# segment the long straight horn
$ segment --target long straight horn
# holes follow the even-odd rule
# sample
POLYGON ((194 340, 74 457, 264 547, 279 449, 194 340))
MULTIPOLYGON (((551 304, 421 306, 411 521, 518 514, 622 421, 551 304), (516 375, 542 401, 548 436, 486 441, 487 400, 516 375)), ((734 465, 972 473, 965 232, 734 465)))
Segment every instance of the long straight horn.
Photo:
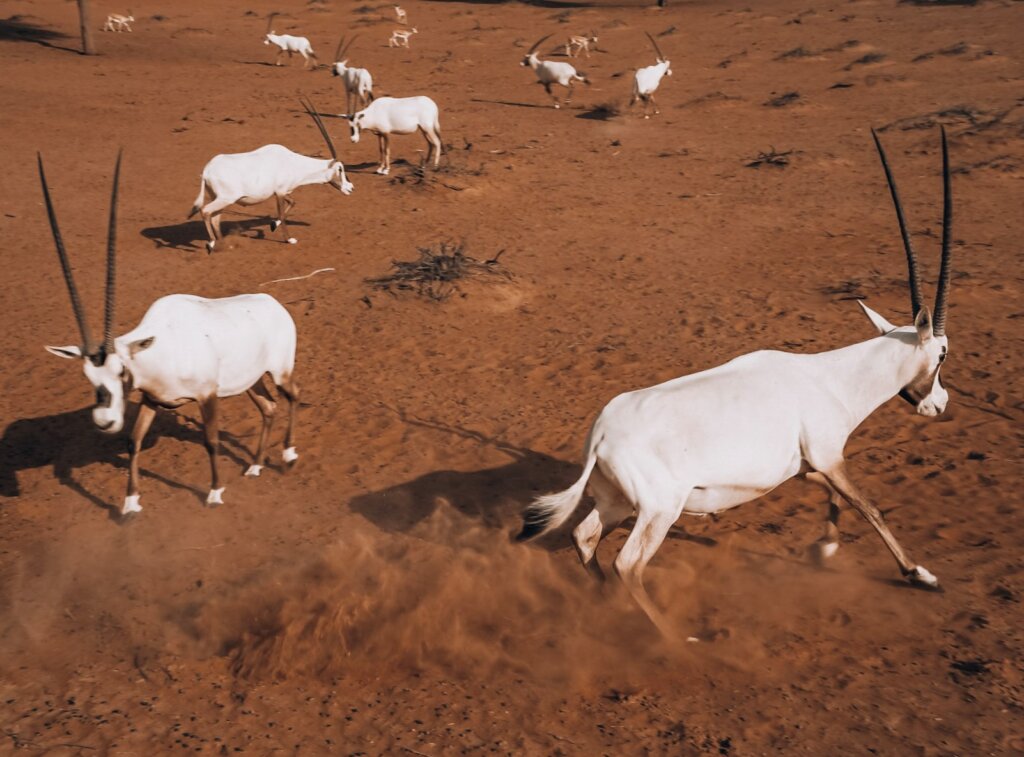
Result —
POLYGON ((527 56, 533 54, 542 43, 553 35, 548 34, 537 41, 530 49, 527 54, 527 56))
POLYGON ((916 317, 921 308, 920 290, 921 288, 916 256, 912 247, 896 185, 883 148, 877 133, 872 128, 871 132, 882 163, 896 212, 907 260, 908 270, 908 277, 913 317, 916 317))
POLYGON ((277 13, 271 13, 268 17, 268 23, 267 28, 265 33, 268 34, 272 33, 273 29, 273 23, 275 16, 276 18, 277 13))
POLYGON ((116 259, 116 236, 117 210, 120 169, 123 149, 119 149, 114 174, 108 233, 107 256, 107 266, 103 347, 108 354, 113 352, 113 323, 115 311, 116 259))
POLYGON ((51 229, 74 313, 79 329, 82 340, 82 349, 85 354, 91 354, 92 348, 92 343, 85 315, 73 277, 70 265, 57 222, 45 175, 41 154, 37 153, 38 168, 51 229))
POLYGON ((353 43, 357 39, 359 35, 355 34, 347 43, 342 51, 341 55, 347 56, 348 51, 353 43))
POLYGON ((941 127, 943 170, 943 221, 941 255, 941 263, 934 310, 933 333, 937 336, 945 335, 945 324, 948 307, 948 295, 950 284, 952 205, 951 180, 946 133, 944 127, 941 127))
POLYGON ((336 51, 334 57, 334 61, 337 62, 341 60, 341 57, 345 40, 345 35, 342 35, 337 46, 336 51))
POLYGON ((332 140, 311 100, 300 98, 300 102, 307 113, 315 122, 323 137, 334 160, 338 161, 337 154, 332 140))
POLYGON ((665 60, 664 56, 661 51, 654 38, 650 33, 645 31, 646 35, 650 41, 657 56, 658 62, 662 62, 665 60))

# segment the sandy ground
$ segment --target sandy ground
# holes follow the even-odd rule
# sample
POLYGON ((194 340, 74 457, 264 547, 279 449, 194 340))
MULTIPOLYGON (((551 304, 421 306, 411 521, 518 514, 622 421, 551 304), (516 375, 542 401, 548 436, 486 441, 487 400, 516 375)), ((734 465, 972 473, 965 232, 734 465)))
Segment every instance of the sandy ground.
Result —
MULTIPOLYGON (((96 34, 101 56, 79 57, 74 2, 8 0, 0 13, 3 261, 0 422, 0 751, 51 755, 252 754, 1018 754, 1024 751, 1020 462, 1022 398, 1021 284, 1024 8, 1010 1, 936 7, 874 0, 673 2, 665 11, 640 5, 405 2, 417 33, 409 50, 388 50, 389 5, 134 0, 134 34, 96 34), (675 529, 648 570, 648 584, 680 635, 661 641, 622 595, 590 585, 564 533, 532 547, 509 542, 531 497, 574 481, 587 426, 609 398, 767 346, 810 353, 872 336, 853 298, 905 323, 909 308, 899 235, 867 129, 878 127, 889 148, 930 289, 936 277, 941 206, 937 123, 950 131, 956 209, 947 414, 922 419, 896 399, 884 406, 849 441, 851 469, 913 557, 941 578, 942 595, 907 587, 877 536, 855 514, 844 515, 842 547, 827 570, 811 567, 805 548, 821 534, 825 495, 799 480, 715 519, 687 521, 675 529), (225 506, 203 508, 208 473, 195 407, 158 418, 143 460, 143 514, 126 526, 116 516, 127 476, 124 443, 90 427, 91 389, 78 368, 41 350, 75 341, 75 327, 45 222, 33 152, 43 150, 65 236, 95 325, 100 317, 108 186, 117 145, 124 145, 117 326, 131 329, 156 297, 178 291, 214 296, 266 290, 288 305, 299 326, 298 376, 303 388, 297 468, 242 478, 257 441, 258 415, 245 397, 224 402, 225 506), (417 177, 420 137, 396 138, 393 176, 374 176, 375 140, 349 144, 342 121, 328 121, 356 188, 350 198, 320 187, 300 190, 292 228, 299 245, 283 245, 258 208, 234 216, 229 247, 207 256, 201 222, 184 220, 208 158, 273 142, 325 155, 319 135, 295 102, 301 90, 329 113, 344 108, 337 78, 275 66, 261 39, 266 11, 281 11, 280 26, 309 35, 326 64, 341 31, 361 33, 350 59, 373 70, 379 95, 431 94, 440 104, 447 153, 440 171, 417 177), (469 284, 443 305, 372 290, 363 281, 443 240, 461 241, 481 261, 499 254, 513 281, 469 284), (558 112, 518 62, 535 38, 593 30, 602 50, 580 64, 593 82, 558 112), (661 115, 647 121, 624 113, 633 68, 653 62, 642 31, 656 34, 676 73, 661 86, 661 115), (746 165, 770 149, 791 153, 785 167, 746 165), (263 284, 326 266, 337 271, 298 281, 263 284)), ((622 529, 601 546, 606 566, 625 538, 622 529)))

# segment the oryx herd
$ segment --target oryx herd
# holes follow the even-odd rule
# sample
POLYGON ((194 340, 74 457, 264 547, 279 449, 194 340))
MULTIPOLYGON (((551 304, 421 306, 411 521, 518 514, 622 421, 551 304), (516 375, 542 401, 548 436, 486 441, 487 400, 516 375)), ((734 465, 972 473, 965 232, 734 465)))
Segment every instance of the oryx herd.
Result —
MULTIPOLYGON (((945 129, 941 133, 943 212, 940 270, 933 309, 922 303, 920 277, 894 178, 878 135, 872 133, 896 211, 908 265, 913 324, 898 326, 859 302, 879 336, 835 350, 810 355, 760 349, 719 366, 615 397, 602 409, 586 437, 582 475, 568 490, 540 497, 527 509, 520 539, 529 540, 567 523, 588 492, 593 501, 571 535, 582 563, 593 576, 604 577, 595 555, 601 539, 631 516, 636 522, 613 564, 616 573, 650 620, 666 634, 670 628, 642 586, 644 569, 679 516, 716 513, 753 500, 798 474, 826 488, 831 496, 825 534, 815 546, 815 557, 824 561, 838 550, 840 502, 846 501, 873 526, 910 583, 937 588, 937 577, 908 558, 876 508, 848 477, 843 452, 850 434, 883 403, 899 395, 925 417, 942 414, 949 398, 939 376, 949 346, 946 332, 951 274, 952 191, 945 129)), ((245 294, 217 299, 175 293, 156 299, 135 329, 114 337, 117 205, 121 155, 115 164, 109 221, 103 341, 93 342, 63 243, 40 155, 38 169, 49 222, 79 331, 80 344, 45 348, 56 356, 79 359, 96 395, 91 417, 99 430, 111 434, 123 430, 129 393, 138 389, 141 403, 130 435, 128 484, 121 514, 140 512, 139 453, 157 410, 198 402, 212 473, 207 505, 221 504, 224 488, 217 467, 219 398, 248 393, 264 419, 257 452, 245 475, 258 477, 266 461, 267 443, 277 403, 263 379, 267 374, 290 406, 282 459, 287 466, 298 460, 294 436, 299 391, 295 376, 296 325, 286 309, 269 294, 245 294)), ((220 216, 227 207, 276 200, 278 212, 270 225, 291 245, 287 221, 295 188, 315 184, 330 185, 346 196, 354 190, 317 108, 305 97, 300 102, 323 137, 331 158, 312 158, 275 143, 248 152, 217 155, 206 164, 192 212, 202 214, 212 253, 221 239, 220 216)), ((374 97, 370 71, 348 65, 346 38, 340 38, 331 70, 344 84, 351 141, 358 143, 362 130, 378 135, 380 157, 377 174, 390 172, 390 135, 422 132, 429 146, 425 161, 437 168, 442 151, 438 106, 430 97, 374 97)), ((559 108, 552 84, 567 88, 566 105, 576 81, 588 82, 569 62, 542 60, 536 52, 549 34, 531 47, 520 64, 531 68, 559 108)), ((636 70, 631 105, 643 100, 645 117, 661 80, 672 68, 653 37, 647 34, 658 62, 636 70)), ((308 38, 275 34, 271 15, 264 42, 279 47, 278 58, 298 52, 313 69, 317 61, 308 38)), ((595 33, 568 41, 567 58, 596 49, 595 33)), ((407 13, 395 5, 396 16, 404 23, 407 13)))

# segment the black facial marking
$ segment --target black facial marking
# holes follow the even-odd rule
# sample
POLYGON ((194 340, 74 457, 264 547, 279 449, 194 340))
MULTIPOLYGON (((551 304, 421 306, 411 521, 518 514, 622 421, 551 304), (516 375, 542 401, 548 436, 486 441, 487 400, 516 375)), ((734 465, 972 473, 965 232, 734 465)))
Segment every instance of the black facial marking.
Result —
POLYGON ((112 400, 112 393, 105 387, 101 386, 96 389, 96 406, 105 408, 110 407, 112 400))

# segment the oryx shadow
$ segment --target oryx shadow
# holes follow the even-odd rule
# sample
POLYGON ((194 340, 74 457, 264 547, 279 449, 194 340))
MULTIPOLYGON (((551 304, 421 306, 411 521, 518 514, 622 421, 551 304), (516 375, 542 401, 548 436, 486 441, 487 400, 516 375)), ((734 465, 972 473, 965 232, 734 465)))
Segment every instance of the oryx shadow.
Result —
POLYGON ((477 98, 471 98, 471 101, 474 102, 499 105, 511 107, 532 108, 555 110, 553 103, 539 104, 487 99, 477 98))
MULTIPOLYGON (((580 474, 580 465, 486 436, 480 432, 438 422, 411 418, 398 411, 399 417, 408 424, 475 441, 482 446, 495 448, 508 457, 506 464, 474 471, 437 470, 403 483, 360 495, 349 501, 349 508, 384 531, 399 534, 411 534, 446 543, 456 543, 464 531, 477 526, 506 531, 513 536, 522 526, 522 511, 538 495, 565 488, 580 474), (442 530, 423 526, 436 515, 446 516, 442 530)), ((570 546, 566 540, 555 548, 570 546)))
POLYGON ((61 45, 53 44, 53 40, 61 40, 70 38, 67 34, 42 27, 24 20, 27 16, 17 14, 4 19, 0 19, 0 41, 27 42, 50 48, 82 55, 82 50, 61 45))
MULTIPOLYGON (((154 242, 159 249, 167 248, 192 251, 204 251, 208 236, 205 225, 202 221, 186 221, 181 223, 163 226, 148 227, 141 230, 141 235, 154 242)), ((252 216, 241 220, 231 221, 223 220, 221 226, 225 239, 235 235, 250 238, 284 242, 281 230, 269 231, 273 216, 252 216)), ((288 219, 288 227, 309 227, 309 223, 288 219)))
MULTIPOLYGON (((112 504, 123 496, 123 489, 104 493, 102 497, 89 490, 75 478, 75 471, 100 462, 128 472, 127 440, 139 406, 131 404, 125 418, 125 430, 115 435, 106 435, 97 430, 92 420, 90 407, 51 415, 15 420, 6 427, 0 440, 0 498, 18 498, 22 493, 18 478, 19 471, 50 467, 59 483, 108 513, 112 519, 120 519, 120 508, 112 504)), ((197 449, 197 454, 205 458, 204 435, 200 425, 179 413, 159 410, 144 443, 140 473, 144 479, 156 480, 172 488, 191 492, 204 502, 207 494, 206 489, 180 482, 145 467, 146 452, 163 439, 172 438, 192 443, 197 449)), ((221 431, 221 455, 240 465, 248 465, 235 450, 246 451, 245 446, 234 436, 221 431)))

